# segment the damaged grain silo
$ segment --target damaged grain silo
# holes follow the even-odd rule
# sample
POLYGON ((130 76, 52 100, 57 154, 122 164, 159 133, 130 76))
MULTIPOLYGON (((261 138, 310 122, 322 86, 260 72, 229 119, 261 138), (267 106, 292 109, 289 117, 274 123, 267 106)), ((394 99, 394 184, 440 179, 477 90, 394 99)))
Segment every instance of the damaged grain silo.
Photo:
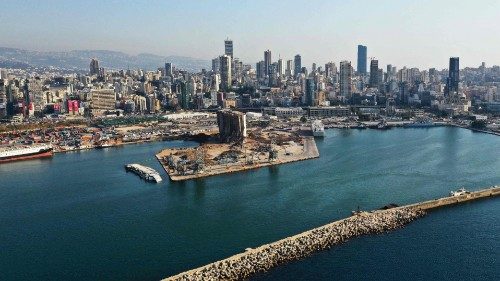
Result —
POLYGON ((224 109, 217 112, 217 121, 218 123, 220 140, 223 142, 233 142, 240 141, 247 136, 246 127, 246 117, 243 113, 226 109, 224 109))

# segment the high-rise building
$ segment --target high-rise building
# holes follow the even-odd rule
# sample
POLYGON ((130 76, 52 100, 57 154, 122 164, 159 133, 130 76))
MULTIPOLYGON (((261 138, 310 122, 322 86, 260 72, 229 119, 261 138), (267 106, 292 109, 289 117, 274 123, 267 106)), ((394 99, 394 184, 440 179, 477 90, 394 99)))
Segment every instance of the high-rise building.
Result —
POLYGON ((449 61, 449 74, 447 79, 446 92, 449 95, 455 92, 459 93, 458 92, 460 78, 459 75, 459 58, 457 57, 451 57, 449 61))
POLYGON ((293 75, 293 61, 291 60, 287 60, 286 65, 285 75, 289 77, 293 75))
POLYGON ((386 71, 385 82, 389 82, 393 80, 394 78, 394 74, 392 72, 392 65, 390 64, 389 63, 386 67, 386 71))
POLYGON ((276 63, 272 63, 269 67, 268 80, 268 85, 269 87, 273 87, 276 86, 277 82, 278 70, 278 63, 274 62, 276 63))
POLYGON ((116 101, 116 95, 113 89, 98 89, 100 90, 95 89, 97 90, 92 90, 90 94, 90 107, 94 115, 97 114, 101 113, 107 110, 113 110, 115 109, 116 101))
POLYGON ((181 81, 179 87, 180 85, 180 92, 179 99, 178 97, 180 107, 184 110, 188 110, 189 108, 189 101, 190 97, 189 93, 190 89, 190 82, 185 81, 181 81))
POLYGON ((233 41, 229 39, 227 39, 224 41, 225 49, 225 55, 230 56, 232 58, 234 58, 233 53, 233 41))
POLYGON ((366 74, 367 64, 367 47, 362 45, 358 45, 357 60, 357 70, 358 74, 362 74, 362 75, 366 74))
POLYGON ((265 75, 269 75, 269 68, 271 64, 272 60, 271 56, 271 52, 272 51, 268 50, 264 52, 265 75))
POLYGON ((216 73, 213 73, 211 77, 211 89, 217 92, 219 91, 220 83, 220 74, 216 73))
POLYGON ((301 61, 301 57, 298 53, 294 58, 294 76, 296 77, 300 74, 302 69, 301 61))
POLYGON ((379 87, 378 86, 379 79, 378 74, 379 76, 378 60, 376 60, 372 59, 370 63, 370 71, 369 86, 373 88, 379 87))
POLYGON ((429 81, 430 83, 434 83, 438 81, 437 74, 437 70, 434 68, 430 68, 429 71, 429 81))
POLYGON ((334 62, 330 62, 325 64, 325 74, 327 78, 331 78, 335 76, 336 76, 337 70, 337 68, 334 62))
POLYGON ((315 104, 315 99, 316 101, 315 94, 316 87, 315 83, 314 78, 310 77, 308 78, 306 78, 305 92, 305 101, 307 106, 314 106, 315 104))
POLYGON ((352 69, 351 62, 347 61, 344 61, 340 62, 340 95, 345 98, 349 98, 351 96, 352 92, 352 69))
POLYGON ((171 78, 173 74, 172 63, 165 63, 165 76, 170 76, 171 78))
POLYGON ((216 73, 220 72, 220 57, 219 57, 212 59, 212 71, 216 73))
POLYGON ((259 61, 261 62, 257 62, 256 67, 256 75, 258 80, 263 79, 265 76, 265 68, 264 61, 259 61))
POLYGON ((100 70, 99 67, 99 63, 97 59, 93 58, 92 57, 90 64, 90 75, 99 75, 100 70))
POLYGON ((231 69, 232 71, 231 62, 231 57, 227 55, 224 55, 220 57, 220 65, 221 83, 221 87, 223 90, 227 90, 231 88, 232 82, 232 76, 231 69))
POLYGON ((302 67, 301 69, 301 73, 304 74, 305 77, 309 76, 308 75, 308 71, 306 67, 302 67))
POLYGON ((239 83, 240 83, 242 79, 243 64, 244 63, 237 58, 234 58, 232 62, 232 72, 233 80, 235 80, 239 83))
POLYGON ((283 59, 279 58, 277 65, 277 71, 279 76, 284 76, 285 74, 285 67, 283 59))

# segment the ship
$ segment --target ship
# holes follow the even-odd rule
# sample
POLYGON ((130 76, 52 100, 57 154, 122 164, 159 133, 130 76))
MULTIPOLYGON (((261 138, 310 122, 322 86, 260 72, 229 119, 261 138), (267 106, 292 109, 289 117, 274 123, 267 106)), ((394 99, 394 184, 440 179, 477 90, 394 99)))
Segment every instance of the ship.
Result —
POLYGON ((311 127, 313 134, 314 137, 324 137, 325 135, 325 129, 323 124, 321 120, 316 120, 312 122, 311 127))
POLYGON ((381 130, 385 130, 390 128, 385 120, 383 120, 377 124, 377 129, 381 130))
POLYGON ((405 126, 403 127, 410 128, 415 128, 430 127, 435 126, 435 123, 431 120, 433 119, 420 119, 408 124, 403 125, 405 126))
POLYGON ((51 145, 45 144, 34 144, 32 145, 22 145, 6 146, 0 147, 0 163, 3 163, 15 161, 42 158, 53 157, 53 149, 51 145))

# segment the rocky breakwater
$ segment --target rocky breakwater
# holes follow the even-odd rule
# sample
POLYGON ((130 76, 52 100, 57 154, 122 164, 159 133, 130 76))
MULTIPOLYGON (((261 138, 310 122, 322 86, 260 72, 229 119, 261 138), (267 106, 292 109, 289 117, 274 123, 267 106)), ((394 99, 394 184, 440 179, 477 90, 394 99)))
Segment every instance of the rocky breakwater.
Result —
POLYGON ((275 266, 291 261, 301 259, 318 251, 326 249, 344 242, 351 238, 363 235, 381 233, 399 228, 426 214, 421 209, 406 207, 401 207, 392 209, 358 213, 348 218, 290 237, 253 249, 249 249, 245 252, 217 262, 170 277, 164 280, 238 280, 247 278, 259 272, 264 272, 275 266))

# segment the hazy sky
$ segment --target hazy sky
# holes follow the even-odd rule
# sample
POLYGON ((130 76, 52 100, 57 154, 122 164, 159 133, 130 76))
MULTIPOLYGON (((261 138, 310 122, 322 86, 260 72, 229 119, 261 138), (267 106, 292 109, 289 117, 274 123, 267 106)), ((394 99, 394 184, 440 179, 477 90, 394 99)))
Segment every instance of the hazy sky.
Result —
POLYGON ((321 65, 329 61, 351 60, 356 65, 357 44, 368 45, 368 57, 376 57, 382 67, 389 63, 400 67, 404 66, 426 68, 431 67, 446 68, 450 56, 460 56, 461 66, 477 66, 484 60, 488 66, 500 64, 500 0, 412 0, 323 1, 307 0, 271 1, 251 0, 218 1, 212 0, 142 1, 68 0, 64 1, 50 0, 41 1, 29 0, 1 0, 0 11, 0 46, 39 50, 105 49, 121 51, 132 54, 146 52, 161 55, 178 55, 209 59, 224 53, 223 40, 227 37, 233 39, 235 56, 246 62, 253 63, 263 59, 264 50, 271 49, 274 62, 280 54, 283 59, 291 59, 299 52, 308 68, 313 61, 321 65))

